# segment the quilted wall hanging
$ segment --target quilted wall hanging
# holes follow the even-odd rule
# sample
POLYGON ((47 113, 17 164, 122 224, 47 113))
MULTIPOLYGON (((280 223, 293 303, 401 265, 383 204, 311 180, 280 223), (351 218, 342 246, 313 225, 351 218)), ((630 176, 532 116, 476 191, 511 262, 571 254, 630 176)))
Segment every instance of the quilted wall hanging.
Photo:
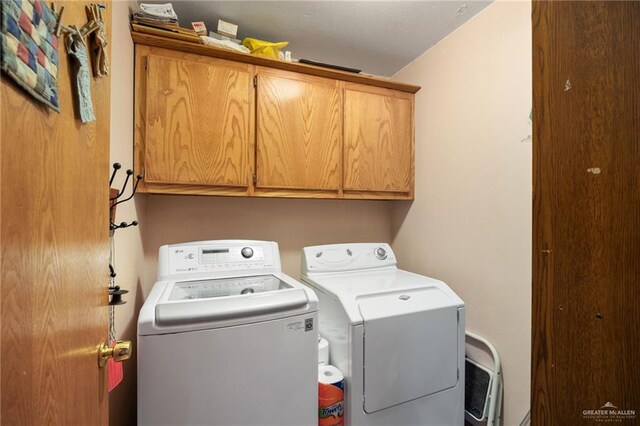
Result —
POLYGON ((0 33, 2 40, 2 59, 1 68, 6 73, 35 98, 59 112, 58 85, 57 79, 58 69, 58 38, 55 34, 58 17, 42 0, 1 0, 2 22, 0 33))

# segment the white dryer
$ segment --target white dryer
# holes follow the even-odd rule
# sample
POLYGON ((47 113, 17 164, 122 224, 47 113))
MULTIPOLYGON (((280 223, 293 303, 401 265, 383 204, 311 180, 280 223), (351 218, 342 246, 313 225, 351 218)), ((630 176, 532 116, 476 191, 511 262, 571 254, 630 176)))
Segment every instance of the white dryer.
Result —
POLYGON ((320 334, 330 342, 330 363, 338 367, 345 375, 345 425, 409 426, 424 425, 464 425, 464 359, 465 311, 463 302, 444 282, 398 269, 393 251, 387 244, 367 244, 343 244, 307 247, 303 251, 301 272, 303 281, 315 290, 320 302, 320 334))
POLYGON ((282 273, 277 243, 271 242, 230 240, 197 242, 160 247, 158 263, 158 280, 141 309, 138 324, 138 423, 142 425, 317 425, 317 374, 318 364, 317 298, 309 288, 282 273))

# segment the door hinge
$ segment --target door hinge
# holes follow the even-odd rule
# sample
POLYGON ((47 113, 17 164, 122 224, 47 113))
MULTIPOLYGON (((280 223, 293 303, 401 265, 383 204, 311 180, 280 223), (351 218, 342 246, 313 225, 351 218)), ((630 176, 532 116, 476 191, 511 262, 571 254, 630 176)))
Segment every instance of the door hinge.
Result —
POLYGON ((253 183, 254 185, 257 184, 257 176, 258 175, 254 174, 252 176, 253 183))
POLYGON ((144 69, 147 70, 148 66, 148 57, 145 56, 144 59, 144 69))
POLYGON ((460 310, 458 310, 457 313, 457 322, 460 323, 460 310))
POLYGON ((256 87, 257 87, 258 79, 257 75, 254 75, 253 80, 253 86, 256 87))

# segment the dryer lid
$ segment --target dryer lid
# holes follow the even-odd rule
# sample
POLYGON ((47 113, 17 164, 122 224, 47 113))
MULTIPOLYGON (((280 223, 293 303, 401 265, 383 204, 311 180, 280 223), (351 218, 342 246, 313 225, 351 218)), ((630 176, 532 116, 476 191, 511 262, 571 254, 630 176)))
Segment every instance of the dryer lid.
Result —
POLYGON ((459 320, 457 303, 439 288, 430 287, 366 296, 358 298, 358 306, 363 319, 364 333, 364 356, 363 363, 364 397, 363 408, 365 412, 372 413, 453 387, 457 384, 459 378, 458 363, 458 335, 459 320))
MULTIPOLYGON (((411 302, 410 306, 419 309, 432 309, 437 307, 454 305, 460 307, 464 306, 463 302, 446 284, 441 281, 402 270, 393 269, 374 271, 340 273, 326 276, 302 277, 305 282, 315 289, 324 293, 341 304, 351 324, 356 325, 362 324, 364 317, 359 307, 360 301, 373 296, 400 295, 404 292, 422 289, 435 289, 440 290, 439 297, 420 299, 420 306, 411 302)), ((375 311, 369 311, 369 315, 378 317, 391 316, 396 314, 391 305, 387 306, 381 305, 375 311)), ((406 309, 409 305, 404 304, 401 309, 406 309)))

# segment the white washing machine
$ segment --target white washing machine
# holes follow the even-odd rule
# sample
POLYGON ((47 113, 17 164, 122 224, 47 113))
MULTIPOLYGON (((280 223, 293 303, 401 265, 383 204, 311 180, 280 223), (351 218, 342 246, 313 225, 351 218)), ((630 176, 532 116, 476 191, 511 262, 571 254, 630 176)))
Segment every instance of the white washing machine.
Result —
POLYGON ((464 425, 464 359, 465 311, 463 302, 444 282, 398 269, 393 251, 387 244, 366 244, 318 245, 304 248, 302 259, 302 280, 314 289, 320 300, 320 334, 330 342, 330 363, 338 367, 345 375, 345 425, 409 426, 424 425, 464 425))
POLYGON ((197 242, 164 246, 159 249, 158 280, 141 309, 138 324, 138 423, 142 425, 317 425, 317 380, 318 362, 317 297, 309 288, 282 273, 277 243, 271 242, 230 240, 197 242))

